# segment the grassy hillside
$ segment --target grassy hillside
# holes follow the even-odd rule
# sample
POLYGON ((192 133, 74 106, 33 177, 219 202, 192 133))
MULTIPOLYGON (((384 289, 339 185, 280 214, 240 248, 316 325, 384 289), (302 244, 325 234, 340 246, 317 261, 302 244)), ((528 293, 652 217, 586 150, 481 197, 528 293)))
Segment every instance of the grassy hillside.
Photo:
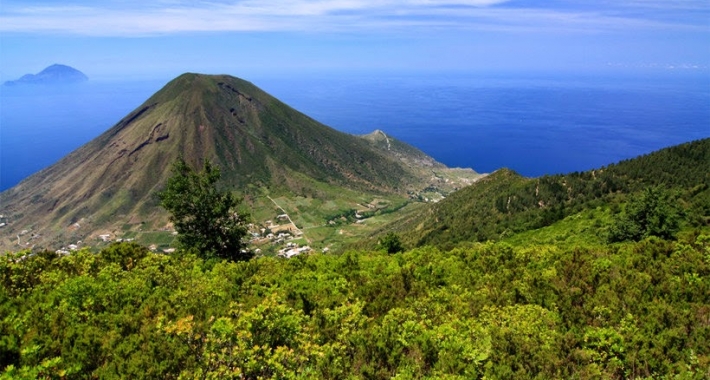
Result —
MULTIPOLYGON (((408 244, 416 246, 432 244, 449 246, 464 241, 500 240, 512 235, 542 228, 574 215, 589 217, 591 210, 600 208, 609 212, 601 219, 606 222, 623 210, 623 205, 646 189, 657 187, 670 194, 685 214, 685 226, 708 226, 710 220, 710 139, 704 139, 665 149, 640 157, 586 172, 535 178, 524 178, 507 169, 500 170, 438 203, 406 216, 383 228, 381 232, 394 231, 400 234, 408 244)), ((597 235, 604 232, 608 224, 599 222, 590 233, 597 235)))

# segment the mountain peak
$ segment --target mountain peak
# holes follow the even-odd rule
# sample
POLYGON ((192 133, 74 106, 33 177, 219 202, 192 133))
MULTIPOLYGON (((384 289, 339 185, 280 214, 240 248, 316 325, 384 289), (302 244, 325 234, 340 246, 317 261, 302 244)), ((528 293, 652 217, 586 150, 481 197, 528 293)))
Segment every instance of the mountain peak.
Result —
POLYGON ((264 95, 267 95, 251 83, 242 79, 227 75, 213 75, 193 73, 184 73, 169 82, 160 90, 153 95, 147 102, 156 101, 175 101, 173 100, 188 101, 211 102, 231 92, 237 95, 241 93, 252 92, 257 92, 264 95))
MULTIPOLYGON (((11 221, 1 232, 10 234, 0 244, 16 242, 15 233, 31 228, 45 238, 64 234, 76 224, 82 226, 75 235, 81 238, 98 229, 127 225, 129 220, 151 220, 161 224, 167 220, 164 210, 159 208, 154 193, 162 188, 170 175, 171 164, 181 157, 192 167, 200 167, 207 159, 222 170, 222 186, 241 192, 251 189, 313 197, 323 194, 322 188, 334 188, 364 193, 397 195, 402 197, 427 187, 432 180, 432 169, 441 170, 445 167, 419 151, 380 132, 383 141, 373 141, 334 130, 291 108, 247 81, 227 75, 210 75, 187 73, 172 80, 140 106, 98 137, 47 168, 0 194, 1 213, 9 216, 11 221)), ((452 184, 435 176, 434 180, 448 187, 452 184)), ((477 175, 471 171, 463 176, 467 178, 477 175)))
POLYGON ((78 70, 69 66, 61 64, 54 64, 49 66, 37 74, 27 74, 18 79, 19 80, 5 82, 4 85, 10 86, 28 84, 35 84, 50 85, 76 83, 84 82, 88 80, 88 78, 85 74, 78 70))

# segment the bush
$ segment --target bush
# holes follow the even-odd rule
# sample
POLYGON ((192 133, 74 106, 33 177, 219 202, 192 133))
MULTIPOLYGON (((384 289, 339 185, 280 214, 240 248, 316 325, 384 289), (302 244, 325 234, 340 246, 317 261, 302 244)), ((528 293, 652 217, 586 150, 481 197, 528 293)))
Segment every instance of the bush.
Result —
POLYGON ((391 232, 379 240, 378 244, 385 249, 387 253, 392 254, 404 251, 404 247, 401 242, 399 236, 391 232))

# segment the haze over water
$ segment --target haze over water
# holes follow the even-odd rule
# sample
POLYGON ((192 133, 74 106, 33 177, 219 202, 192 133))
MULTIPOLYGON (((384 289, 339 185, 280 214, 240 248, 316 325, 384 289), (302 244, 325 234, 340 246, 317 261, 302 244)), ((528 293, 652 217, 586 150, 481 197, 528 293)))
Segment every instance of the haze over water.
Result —
MULTIPOLYGON (((442 74, 340 73, 244 77, 294 108, 331 127, 351 134, 365 134, 377 129, 413 145, 449 166, 468 167, 486 173, 505 166, 528 176, 588 170, 680 143, 710 136, 710 87, 707 74, 691 72, 581 76, 563 75, 442 74)), ((108 129, 162 87, 166 80, 135 82, 92 81, 84 85, 58 88, 34 86, 2 89, 0 120, 0 189, 5 190, 29 175, 51 164, 108 129)))

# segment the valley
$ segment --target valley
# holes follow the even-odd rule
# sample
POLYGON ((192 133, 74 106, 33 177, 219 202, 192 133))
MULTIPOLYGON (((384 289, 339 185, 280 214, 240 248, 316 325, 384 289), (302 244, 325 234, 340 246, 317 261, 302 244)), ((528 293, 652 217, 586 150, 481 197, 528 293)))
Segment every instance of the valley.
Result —
MULTIPOLYGON (((456 188, 452 185, 465 186, 485 176, 471 175, 469 171, 450 169, 439 169, 438 174, 432 173, 431 182, 420 192, 411 191, 407 196, 382 194, 370 194, 337 188, 331 189, 326 185, 322 186, 323 192, 319 198, 300 196, 288 193, 278 193, 272 198, 268 189, 262 188, 245 197, 244 211, 250 215, 250 233, 260 233, 250 240, 249 248, 259 255, 276 255, 287 243, 308 244, 318 251, 338 251, 360 241, 402 215, 444 198, 456 188), (278 234, 281 230, 296 232, 287 239, 279 239, 278 234), (261 231, 268 230, 277 234, 274 240, 261 231), (443 182, 439 176, 446 176, 447 180, 443 182)), ((171 224, 164 219, 141 221, 137 223, 127 223, 120 219, 115 223, 96 227, 91 216, 75 222, 63 232, 55 243, 49 246, 63 253, 77 250, 83 247, 99 250, 115 242, 137 242, 156 252, 170 253, 174 251, 176 233, 171 224)), ((21 239, 13 241, 9 249, 39 249, 38 242, 46 242, 43 238, 44 230, 29 228, 19 232, 21 239)))

